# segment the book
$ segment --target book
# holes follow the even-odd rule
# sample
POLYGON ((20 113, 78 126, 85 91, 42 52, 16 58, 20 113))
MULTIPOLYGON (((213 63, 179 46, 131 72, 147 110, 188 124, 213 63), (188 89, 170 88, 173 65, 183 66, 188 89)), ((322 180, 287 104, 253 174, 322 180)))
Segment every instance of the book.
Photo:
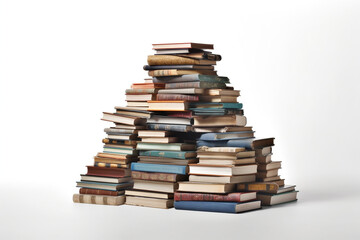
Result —
POLYGON ((227 165, 215 165, 193 164, 189 164, 189 174, 192 175, 198 175, 227 176, 244 175, 257 173, 257 166, 256 164, 244 165, 237 166, 227 165))
POLYGON ((141 159, 137 162, 148 163, 164 164, 179 165, 187 165, 190 163, 197 163, 198 161, 198 159, 197 158, 187 159, 179 159, 169 158, 157 157, 153 157, 139 156, 139 159, 141 159))
POLYGON ((229 176, 215 176, 195 175, 190 175, 189 177, 189 181, 194 182, 198 182, 217 183, 241 183, 254 182, 256 179, 256 174, 251 174, 247 175, 229 176))
POLYGON ((206 146, 211 147, 215 146, 232 147, 244 147, 249 150, 254 150, 258 148, 262 148, 264 145, 268 145, 272 146, 274 145, 273 140, 274 142, 274 138, 261 139, 249 138, 247 139, 237 139, 229 140, 215 141, 217 142, 211 141, 205 141, 201 140, 197 141, 197 145, 200 146, 206 146))
POLYGON ((87 166, 87 175, 97 176, 110 177, 118 177, 118 178, 122 177, 126 177, 131 176, 131 171, 130 169, 120 168, 105 168, 101 167, 87 166))
POLYGON ((259 148, 255 150, 256 154, 256 157, 266 156, 272 153, 272 147, 270 146, 266 147, 259 148))
POLYGON ((191 52, 187 54, 181 54, 183 53, 178 54, 178 56, 185 57, 193 58, 198 59, 204 59, 216 61, 221 61, 222 58, 221 55, 209 53, 210 52, 191 52))
POLYGON ((199 160, 199 164, 208 165, 243 165, 254 164, 256 163, 255 158, 242 158, 229 160, 220 158, 218 159, 214 159, 212 158, 208 159, 200 158, 199 160))
POLYGON ((187 132, 191 131, 192 127, 190 125, 186 125, 168 124, 148 124, 147 126, 149 130, 160 130, 176 132, 187 132))
POLYGON ((203 102, 207 102, 224 103, 237 103, 237 96, 221 96, 223 95, 215 96, 208 95, 204 95, 200 96, 199 100, 203 102))
POLYGON ((237 115, 227 115, 223 116, 213 116, 209 117, 205 116, 195 116, 194 119, 194 126, 198 127, 203 126, 207 127, 208 126, 245 126, 246 124, 246 118, 245 116, 237 115))
POLYGON ((192 121, 191 119, 187 118, 172 117, 166 116, 157 115, 153 115, 151 118, 147 119, 147 123, 160 124, 178 124, 187 125, 191 125, 192 121))
POLYGON ((253 138, 254 136, 254 132, 252 131, 245 131, 241 132, 235 132, 217 133, 206 133, 201 135, 199 139, 202 140, 208 141, 227 140, 234 139, 253 138))
POLYGON ((185 175, 169 173, 161 173, 157 172, 151 173, 153 172, 132 171, 132 177, 133 179, 146 180, 157 181, 172 182, 183 181, 188 179, 189 178, 185 175))
POLYGON ((128 125, 117 123, 115 123, 115 128, 130 129, 144 129, 147 127, 144 125, 138 125, 134 126, 132 125, 128 125))
POLYGON ((166 43, 156 44, 152 44, 154 50, 165 49, 179 49, 187 48, 206 49, 213 49, 213 44, 207 44, 197 43, 187 42, 185 43, 166 43))
POLYGON ((191 70, 177 69, 165 69, 161 70, 150 70, 148 71, 148 75, 153 77, 168 76, 174 76, 191 74, 195 74, 212 75, 217 75, 216 71, 210 70, 195 69, 191 70))
POLYGON ((214 133, 229 132, 237 132, 248 131, 252 131, 252 127, 245 126, 243 127, 194 127, 193 130, 195 132, 199 132, 203 133, 208 132, 214 133))
POLYGON ((255 180, 258 182, 275 182, 281 180, 280 176, 274 176, 273 177, 259 178, 255 180))
POLYGON ((131 86, 132 89, 149 89, 164 88, 164 83, 133 83, 131 86))
POLYGON ((175 165, 155 164, 145 163, 141 163, 135 162, 131 164, 131 170, 134 171, 153 172, 169 173, 180 174, 186 174, 188 171, 187 166, 175 165))
POLYGON ((191 48, 182 48, 180 49, 157 49, 156 51, 156 55, 165 55, 169 54, 174 55, 178 55, 185 54, 183 55, 187 56, 191 53, 210 53, 212 52, 205 51, 201 49, 191 48))
POLYGON ((257 199, 261 201, 261 205, 268 206, 280 204, 290 202, 296 201, 297 199, 297 192, 299 191, 290 191, 292 192, 288 192, 277 194, 259 193, 257 193, 257 199))
POLYGON ((126 190, 125 192, 126 196, 130 196, 145 197, 152 198, 169 199, 173 199, 174 194, 170 193, 153 192, 149 191, 135 190, 126 190))
MULTIPOLYGON (((153 77, 153 81, 159 83, 168 83, 187 82, 198 82, 202 81, 209 82, 218 82, 229 83, 229 78, 221 76, 211 75, 191 74, 187 75, 175 76, 173 76, 153 77)), ((164 89, 162 89, 158 91, 162 91, 164 89)))
POLYGON ((153 150, 149 150, 147 151, 140 151, 139 155, 142 156, 146 156, 163 157, 170 158, 183 159, 196 157, 196 152, 194 151, 161 151, 153 150))
POLYGON ((261 155, 256 155, 256 159, 257 163, 262 164, 267 164, 271 162, 272 161, 271 157, 272 159, 272 153, 269 154, 265 156, 261 155))
POLYGON ((173 200, 169 199, 152 198, 148 197, 128 196, 126 198, 126 204, 129 205, 142 206, 147 207, 160 208, 165 209, 172 208, 173 206, 173 200))
POLYGON ((103 118, 101 120, 124 124, 129 125, 144 125, 145 123, 145 119, 136 117, 123 115, 111 113, 104 112, 103 114, 103 118))
POLYGON ((214 212, 233 213, 237 213, 244 212, 261 208, 260 201, 253 201, 241 203, 231 202, 217 202, 195 201, 175 201, 174 205, 175 209, 182 210, 204 211, 214 212))
MULTIPOLYGON (((155 95, 153 94, 127 94, 124 96, 126 96, 125 100, 128 101, 148 101, 153 100, 155 99, 155 95)), ((118 114, 121 112, 117 112, 118 114)))
POLYGON ((125 164, 109 163, 99 162, 95 161, 94 164, 94 166, 99 167, 114 168, 129 168, 130 166, 129 164, 125 164))
POLYGON ((96 182, 113 183, 119 183, 130 182, 131 180, 131 178, 129 177, 125 177, 119 178, 115 177, 111 177, 93 176, 89 175, 81 174, 81 181, 92 181, 96 182))
POLYGON ((236 192, 225 194, 217 194, 197 193, 175 192, 174 196, 174 200, 177 201, 201 201, 222 202, 246 202, 252 200, 256 200, 256 192, 236 192))
MULTIPOLYGON (((176 83, 166 83, 165 85, 165 89, 174 89, 193 88, 204 88, 202 89, 209 88, 225 88, 226 86, 226 84, 222 82, 178 82, 176 83)), ((160 92, 163 93, 164 93, 164 91, 160 92)))
POLYGON ((108 190, 113 191, 117 191, 126 189, 132 187, 132 182, 112 183, 99 182, 87 181, 78 181, 77 183, 77 187, 81 187, 95 189, 108 190))
POLYGON ((141 141, 141 142, 148 143, 174 143, 178 142, 178 138, 174 137, 166 137, 162 138, 158 137, 143 137, 141 141))
POLYGON ((273 170, 262 171, 258 171, 257 174, 257 178, 262 179, 260 178, 265 178, 277 176, 278 174, 278 169, 271 169, 273 170))
POLYGON ((240 96, 240 91, 238 90, 222 89, 207 89, 204 91, 205 97, 206 95, 213 96, 240 96))
POLYGON ((191 105, 195 108, 213 108, 230 109, 242 109, 243 105, 242 103, 194 103, 191 105))
POLYGON ((161 137, 159 138, 163 137, 167 137, 169 136, 169 132, 167 131, 163 131, 147 130, 142 130, 138 131, 138 137, 142 138, 145 137, 161 137))
POLYGON ((192 144, 182 143, 172 143, 168 144, 158 143, 149 143, 139 142, 137 145, 136 149, 139 150, 150 150, 169 151, 188 151, 195 150, 196 146, 192 144))
POLYGON ((121 205, 125 203, 125 197, 124 195, 116 196, 105 196, 101 195, 83 194, 74 194, 73 197, 73 202, 76 203, 85 203, 92 204, 111 205, 121 205))
POLYGON ((190 95, 178 94, 157 94, 156 99, 158 101, 188 101, 190 102, 195 101, 199 101, 199 96, 190 95))
POLYGON ((258 164, 258 171, 265 171, 274 169, 278 169, 281 168, 281 161, 274 161, 269 163, 263 164, 258 164))
POLYGON ((236 186, 235 184, 223 183, 216 183, 196 182, 178 182, 179 186, 178 191, 185 192, 193 192, 212 193, 228 193, 234 191, 236 186))
POLYGON ((148 111, 183 111, 187 110, 188 106, 188 103, 184 101, 148 101, 149 107, 148 111))
POLYGON ((195 59, 177 56, 169 55, 149 55, 147 59, 148 65, 152 66, 155 65, 216 65, 216 61, 209 60, 205 59, 195 59))
POLYGON ((79 194, 83 194, 98 195, 102 195, 115 196, 124 195, 125 191, 125 190, 116 191, 104 190, 96 189, 84 188, 80 188, 79 190, 79 194))
POLYGON ((118 133, 122 134, 120 133, 132 134, 137 133, 137 130, 131 129, 120 129, 112 127, 113 128, 105 128, 104 131, 105 132, 108 134, 111 133, 109 134, 114 133, 118 133))
MULTIPOLYGON (((113 164, 123 164, 121 165, 127 164, 131 162, 130 159, 120 159, 108 158, 104 158, 95 156, 94 158, 94 162, 113 164)), ((121 156, 123 156, 122 154, 121 156)))
POLYGON ((197 88, 176 88, 172 89, 163 89, 159 90, 159 94, 202 94, 204 90, 205 89, 197 88))
POLYGON ((143 69, 146 70, 155 70, 172 69, 190 70, 192 69, 197 70, 197 69, 204 70, 214 70, 214 66, 208 65, 156 65, 154 66, 144 65, 143 69))
POLYGON ((153 94, 157 93, 159 89, 153 88, 140 89, 136 88, 137 89, 126 89, 125 93, 130 94, 141 94, 145 93, 149 94, 153 94))
POLYGON ((224 160, 236 160, 242 158, 252 158, 255 156, 255 152, 253 151, 243 151, 235 153, 225 152, 204 152, 200 150, 197 151, 197 155, 199 158, 208 159, 212 159, 216 160, 220 158, 224 160))
POLYGON ((135 179, 134 181, 134 185, 133 189, 138 190, 154 191, 157 192, 173 193, 177 190, 178 186, 178 184, 173 182, 155 181, 150 181, 135 179))

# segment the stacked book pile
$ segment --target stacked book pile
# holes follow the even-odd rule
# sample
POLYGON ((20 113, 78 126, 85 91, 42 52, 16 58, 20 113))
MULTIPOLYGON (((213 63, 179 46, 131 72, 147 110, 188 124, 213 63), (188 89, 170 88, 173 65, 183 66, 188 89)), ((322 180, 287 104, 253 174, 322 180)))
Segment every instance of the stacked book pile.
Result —
POLYGON ((132 110, 116 107, 116 113, 110 113, 104 112, 102 120, 113 122, 116 127, 105 128, 107 136, 103 141, 104 145, 103 152, 98 153, 94 158, 94 166, 87 166, 87 174, 81 175, 81 181, 77 182, 77 187, 80 187, 79 194, 73 194, 73 201, 80 203, 100 204, 111 205, 120 205, 125 203, 125 190, 133 188, 130 166, 131 162, 137 161, 138 153, 136 149, 137 137, 137 130, 145 128, 146 119, 138 116, 138 110, 132 110))

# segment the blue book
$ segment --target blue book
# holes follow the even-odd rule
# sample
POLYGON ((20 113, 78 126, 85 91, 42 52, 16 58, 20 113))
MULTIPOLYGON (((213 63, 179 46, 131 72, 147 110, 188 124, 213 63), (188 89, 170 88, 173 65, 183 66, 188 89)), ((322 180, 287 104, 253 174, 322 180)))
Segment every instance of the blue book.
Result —
POLYGON ((206 133, 201 135, 199 139, 199 140, 210 141, 233 140, 231 139, 247 139, 254 138, 253 135, 254 132, 252 131, 244 131, 242 132, 234 132, 216 133, 206 133))
POLYGON ((140 151, 139 154, 141 156, 146 156, 161 157, 170 158, 183 159, 192 158, 196 157, 196 152, 194 151, 164 151, 150 150, 148 151, 140 151))
POLYGON ((253 201, 241 203, 231 202, 218 202, 196 201, 175 201, 174 204, 175 209, 180 210, 206 211, 211 212, 235 213, 243 212, 258 209, 262 208, 261 207, 261 202, 259 201, 253 201))
POLYGON ((133 162, 135 163, 131 163, 131 170, 134 171, 151 172, 168 173, 181 174, 185 175, 187 172, 187 166, 175 165, 158 164, 146 163, 141 163, 133 162))

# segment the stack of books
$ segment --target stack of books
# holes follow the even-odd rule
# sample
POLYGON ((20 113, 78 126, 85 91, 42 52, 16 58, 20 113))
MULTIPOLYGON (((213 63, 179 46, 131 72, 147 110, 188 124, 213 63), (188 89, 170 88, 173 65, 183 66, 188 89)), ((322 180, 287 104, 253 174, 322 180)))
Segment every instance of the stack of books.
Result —
POLYGON ((138 116, 138 110, 133 111, 129 109, 116 107, 116 113, 110 113, 104 112, 102 120, 115 123, 115 127, 105 128, 107 136, 103 141, 104 145, 103 152, 98 153, 94 158, 94 166, 87 166, 87 173, 81 175, 81 180, 77 182, 77 187, 80 187, 79 194, 73 194, 73 201, 79 203, 101 204, 108 205, 120 205, 125 203, 125 190, 133 188, 133 183, 131 176, 130 163, 138 160, 138 153, 136 149, 137 137, 137 130, 145 128, 146 119, 138 116))
MULTIPOLYGON (((164 88, 165 84, 161 83, 154 83, 153 84, 152 79, 145 79, 144 83, 136 83, 132 84, 130 89, 126 89, 126 97, 127 107, 130 108, 134 110, 144 111, 148 109, 148 101, 155 100, 156 98, 157 91, 164 88)), ((149 117, 149 115, 145 115, 145 117, 149 117)), ((145 114, 149 114, 146 111, 145 114)))

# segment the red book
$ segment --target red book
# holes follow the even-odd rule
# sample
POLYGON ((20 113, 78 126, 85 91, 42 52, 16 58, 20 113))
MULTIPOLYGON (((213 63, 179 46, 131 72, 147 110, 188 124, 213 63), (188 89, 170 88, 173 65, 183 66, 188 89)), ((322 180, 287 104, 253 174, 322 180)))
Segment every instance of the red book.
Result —
POLYGON ((109 168, 103 167, 87 166, 88 171, 87 174, 88 175, 99 176, 114 177, 118 177, 118 178, 131 176, 131 171, 130 169, 122 168, 109 168))
POLYGON ((106 190, 94 189, 84 188, 80 188, 79 191, 80 194, 84 194, 101 195, 105 195, 114 196, 123 195, 124 193, 124 191, 112 191, 106 190))
POLYGON ((169 112, 165 115, 172 117, 187 118, 191 118, 193 117, 192 112, 193 111, 185 111, 183 112, 169 112))
POLYGON ((256 192, 238 192, 226 194, 212 194, 198 193, 194 193, 176 192, 174 196, 174 200, 177 201, 211 201, 232 202, 244 202, 257 199, 256 198, 256 192))

